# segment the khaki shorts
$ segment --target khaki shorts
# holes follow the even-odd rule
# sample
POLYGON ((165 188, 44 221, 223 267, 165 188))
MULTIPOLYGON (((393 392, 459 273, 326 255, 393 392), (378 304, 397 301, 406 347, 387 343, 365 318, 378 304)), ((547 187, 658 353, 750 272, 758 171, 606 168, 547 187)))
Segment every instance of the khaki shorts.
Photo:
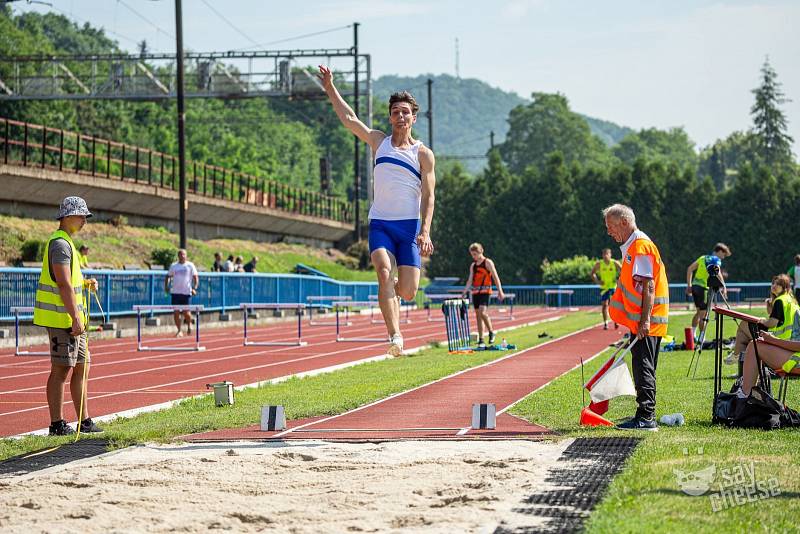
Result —
POLYGON ((86 332, 77 338, 72 336, 69 330, 54 328, 47 328, 50 344, 51 364, 74 367, 79 363, 90 361, 90 355, 88 351, 88 336, 86 332))

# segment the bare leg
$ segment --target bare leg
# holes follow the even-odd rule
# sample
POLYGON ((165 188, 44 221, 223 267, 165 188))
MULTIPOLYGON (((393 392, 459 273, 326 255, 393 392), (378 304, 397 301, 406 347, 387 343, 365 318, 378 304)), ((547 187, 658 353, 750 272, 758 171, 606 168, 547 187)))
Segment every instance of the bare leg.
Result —
POLYGON ((371 259, 376 272, 379 286, 378 299, 379 304, 387 330, 389 337, 399 333, 399 308, 396 297, 394 280, 392 274, 392 264, 389 253, 383 248, 379 248, 372 252, 371 259))
POLYGON ((184 313, 183 311, 184 318, 184 322, 187 326, 187 333, 191 335, 192 327, 192 316, 191 312, 187 311, 185 311, 184 313))
POLYGON ((482 304, 479 308, 483 321, 486 327, 487 333, 493 332, 492 323, 488 313, 488 307, 482 304))
MULTIPOLYGON (((89 365, 88 361, 87 363, 77 363, 74 369, 70 381, 70 391, 76 416, 80 416, 82 421, 89 418, 88 411, 88 393, 86 390, 87 384, 84 382, 84 365, 89 365), (82 396, 83 394, 83 409, 82 414, 79 414, 80 406, 82 396)), ((88 375, 88 367, 85 371, 88 375)))
MULTIPOLYGON (((758 350, 759 356, 764 363, 772 369, 778 369, 792 357, 792 352, 782 348, 764 343, 759 343, 758 350)), ((752 342, 747 345, 743 367, 743 372, 742 389, 745 395, 749 395, 752 388, 756 383, 758 379, 758 369, 755 354, 754 344, 752 342)))
POLYGON ((47 398, 51 422, 63 419, 64 385, 67 379, 67 376, 71 368, 70 367, 56 364, 51 366, 51 371, 48 377, 46 389, 47 398))
POLYGON ((181 329, 181 312, 177 311, 173 312, 174 317, 174 321, 177 328, 177 330, 176 337, 180 337, 183 335, 181 329))
POLYGON ((407 301, 412 301, 415 299, 419 284, 420 274, 420 269, 412 266, 402 265, 398 267, 398 273, 397 294, 403 299, 407 301))
POLYGON ((750 333, 748 325, 745 321, 741 321, 738 327, 735 340, 734 349, 734 354, 738 354, 746 350, 748 344, 752 341, 752 337, 750 333))
POLYGON ((604 326, 608 326, 607 325, 609 318, 608 311, 609 301, 608 300, 604 301, 603 301, 601 305, 601 309, 602 313, 604 326))
POLYGON ((698 326, 703 318, 705 314, 705 310, 700 309, 698 308, 692 318, 692 322, 691 323, 693 330, 693 332, 696 331, 698 326))
POLYGON ((478 338, 479 342, 483 341, 484 331, 483 311, 484 307, 480 306, 475 310, 477 327, 478 331, 478 338))

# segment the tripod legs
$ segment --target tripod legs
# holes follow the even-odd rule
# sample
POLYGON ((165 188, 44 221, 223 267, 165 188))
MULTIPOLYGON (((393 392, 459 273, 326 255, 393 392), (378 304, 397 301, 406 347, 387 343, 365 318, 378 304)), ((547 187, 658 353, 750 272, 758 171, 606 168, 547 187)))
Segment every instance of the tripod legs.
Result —
POLYGON ((692 378, 696 378, 696 373, 702 351, 711 311, 716 303, 718 291, 709 287, 705 313, 701 321, 701 325, 700 334, 693 353, 687 373, 687 377, 692 373, 692 378))

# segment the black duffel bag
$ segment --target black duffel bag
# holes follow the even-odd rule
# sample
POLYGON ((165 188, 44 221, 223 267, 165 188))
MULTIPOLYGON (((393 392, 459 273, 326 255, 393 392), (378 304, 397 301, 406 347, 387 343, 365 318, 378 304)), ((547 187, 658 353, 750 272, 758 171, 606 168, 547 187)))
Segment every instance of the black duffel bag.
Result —
POLYGON ((734 403, 735 408, 733 412, 733 418, 729 426, 741 428, 756 428, 766 430, 777 429, 781 427, 781 419, 785 412, 784 407, 769 394, 758 386, 754 386, 751 391, 750 395, 745 399, 740 399, 734 403))
POLYGON ((720 424, 728 426, 732 425, 738 404, 746 400, 738 398, 736 393, 718 392, 714 400, 712 419, 713 424, 720 424))

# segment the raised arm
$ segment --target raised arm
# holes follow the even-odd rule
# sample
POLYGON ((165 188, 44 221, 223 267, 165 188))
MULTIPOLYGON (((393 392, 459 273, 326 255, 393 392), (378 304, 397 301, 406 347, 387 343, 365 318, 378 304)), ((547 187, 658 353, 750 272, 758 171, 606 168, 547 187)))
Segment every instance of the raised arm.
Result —
POLYGON ((369 128, 358 118, 356 114, 339 93, 333 82, 333 73, 327 66, 319 65, 319 77, 326 93, 333 106, 334 110, 342 124, 346 128, 360 139, 370 145, 373 151, 376 151, 380 143, 386 137, 383 132, 369 128))
POLYGON ((434 249, 430 236, 430 231, 434 209, 435 199, 435 158, 433 153, 429 148, 422 146, 419 152, 420 169, 422 177, 421 204, 420 210, 421 222, 420 232, 416 239, 422 256, 429 256, 433 253, 434 249))

